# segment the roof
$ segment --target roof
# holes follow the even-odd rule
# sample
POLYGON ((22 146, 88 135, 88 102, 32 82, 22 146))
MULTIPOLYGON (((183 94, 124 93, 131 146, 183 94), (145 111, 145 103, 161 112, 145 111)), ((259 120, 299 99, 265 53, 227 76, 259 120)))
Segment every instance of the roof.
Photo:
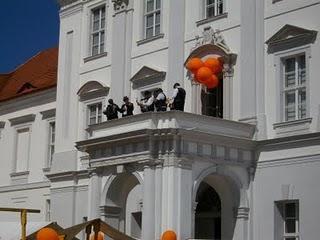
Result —
POLYGON ((54 47, 43 51, 37 54, 15 69, 12 73, 0 74, 0 102, 8 100, 28 94, 47 89, 51 88, 56 87, 57 81, 58 48, 54 47))

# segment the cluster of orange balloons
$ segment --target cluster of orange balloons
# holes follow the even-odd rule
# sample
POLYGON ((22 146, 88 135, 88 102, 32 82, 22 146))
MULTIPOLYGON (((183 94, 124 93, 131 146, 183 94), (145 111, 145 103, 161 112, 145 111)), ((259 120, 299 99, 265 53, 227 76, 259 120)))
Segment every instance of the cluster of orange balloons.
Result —
POLYGON ((47 228, 43 228, 38 231, 36 237, 37 240, 59 240, 59 236, 57 232, 54 229, 46 227, 47 228))
POLYGON ((204 61, 204 62, 199 58, 194 57, 196 58, 192 58, 187 62, 186 67, 189 71, 193 73, 195 78, 198 82, 207 86, 207 88, 211 89, 216 88, 219 84, 219 80, 217 76, 219 74, 222 72, 222 63, 216 58, 209 58, 204 61))

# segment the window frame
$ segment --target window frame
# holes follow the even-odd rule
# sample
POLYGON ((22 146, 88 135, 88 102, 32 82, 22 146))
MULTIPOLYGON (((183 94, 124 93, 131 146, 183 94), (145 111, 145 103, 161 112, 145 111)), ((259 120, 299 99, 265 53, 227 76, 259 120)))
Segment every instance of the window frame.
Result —
POLYGON ((278 212, 277 219, 277 223, 275 227, 277 234, 275 235, 275 239, 278 240, 285 240, 295 238, 295 240, 299 240, 300 238, 300 205, 299 200, 295 199, 291 200, 292 199, 288 200, 284 200, 276 201, 275 204, 278 212), (292 220, 292 218, 295 222, 295 232, 293 233, 287 233, 286 230, 286 220, 292 220), (294 217, 287 216, 286 211, 286 206, 287 204, 291 204, 294 203, 294 207, 295 215, 294 217))
POLYGON ((226 12, 226 0, 214 0, 214 3, 212 4, 208 4, 207 0, 203 0, 203 12, 202 16, 205 20, 206 19, 216 18, 225 14, 226 12), (215 12, 216 13, 212 16, 208 16, 208 8, 214 6, 215 12), (218 8, 220 2, 222 5, 222 12, 220 13, 218 12, 219 6, 218 8))
POLYGON ((153 10, 148 12, 147 9, 147 2, 151 0, 144 0, 143 5, 143 39, 150 39, 154 38, 158 36, 161 36, 162 32, 162 8, 163 0, 159 0, 160 2, 160 7, 158 8, 156 8, 157 4, 156 4, 158 0, 152 0, 154 5, 153 10), (152 32, 152 36, 147 37, 147 28, 151 28, 152 27, 147 27, 147 17, 152 15, 153 17, 152 32), (156 16, 158 12, 160 15, 159 23, 157 24, 156 23, 156 16), (159 27, 159 33, 156 33, 156 26, 158 25, 159 27))
POLYGON ((101 103, 101 122, 107 121, 106 120, 106 118, 103 112, 106 106, 105 97, 99 97, 91 99, 82 102, 83 106, 83 110, 84 116, 83 115, 84 122, 85 129, 86 128, 91 125, 89 123, 90 118, 89 113, 89 106, 94 105, 101 103))
POLYGON ((15 126, 14 129, 14 135, 15 133, 14 140, 14 159, 13 157, 14 162, 12 170, 12 173, 29 173, 30 156, 31 144, 32 125, 32 123, 23 123, 25 124, 20 124, 15 126), (28 140, 27 152, 28 151, 26 158, 26 169, 20 170, 17 169, 18 155, 18 136, 19 132, 23 132, 25 131, 29 133, 28 140))
POLYGON ((309 77, 310 71, 310 67, 311 49, 310 45, 304 45, 304 46, 278 52, 274 54, 275 72, 275 79, 277 83, 276 88, 276 97, 277 95, 276 102, 277 115, 276 120, 279 123, 284 124, 292 122, 296 122, 297 120, 289 121, 285 121, 284 103, 282 93, 284 83, 282 66, 282 59, 297 55, 305 54, 306 66, 306 81, 305 79, 306 85, 306 114, 305 118, 298 120, 298 121, 302 121, 307 120, 310 116, 310 75, 309 77))
POLYGON ((92 57, 100 55, 106 53, 106 42, 107 22, 107 8, 106 4, 102 4, 102 5, 97 6, 90 9, 90 13, 89 38, 89 56, 92 57), (96 11, 99 10, 99 26, 97 30, 94 30, 94 12, 96 11), (98 52, 94 54, 93 51, 93 46, 94 48, 93 41, 93 36, 98 33, 98 44, 94 46, 98 46, 98 52), (104 27, 101 27, 102 23, 102 10, 104 7, 104 27), (103 43, 103 49, 101 49, 101 43, 103 43), (104 36, 102 39, 101 37, 103 31, 104 36), (101 41, 103 38, 103 42, 101 41))
POLYGON ((99 124, 100 123, 103 122, 103 103, 102 101, 99 101, 95 102, 86 104, 87 111, 86 115, 87 121, 87 126, 95 124, 99 124), (94 123, 91 123, 91 118, 92 120, 90 109, 91 106, 95 106, 96 112, 94 117, 95 121, 94 123), (101 105, 101 111, 99 114, 99 110, 98 106, 101 105), (99 115, 100 117, 100 122, 99 121, 99 115))
POLYGON ((305 98, 307 98, 307 75, 306 54, 303 52, 301 53, 284 57, 281 58, 281 83, 282 87, 281 90, 282 106, 281 104, 282 112, 282 118, 284 122, 299 120, 307 118, 307 102, 305 99, 305 110, 306 112, 304 117, 300 116, 299 112, 300 112, 299 108, 301 108, 301 103, 299 103, 299 91, 304 90, 306 95, 305 98), (286 87, 286 74, 289 74, 289 72, 286 72, 286 65, 285 61, 289 60, 287 59, 294 59, 294 86, 290 86, 286 87), (287 117, 287 112, 288 106, 286 103, 286 93, 290 93, 288 92, 294 92, 295 98, 294 105, 295 109, 294 111, 295 115, 294 119, 289 119, 288 115, 287 117), (304 67, 305 75, 305 79, 304 83, 299 83, 301 80, 299 76, 300 75, 299 62, 299 57, 302 57, 300 56, 304 56, 305 60, 305 69, 304 67))
POLYGON ((56 127, 56 122, 54 118, 48 120, 48 136, 47 153, 47 157, 46 168, 50 168, 52 165, 53 155, 55 151, 55 145, 56 127), (54 125, 54 139, 52 142, 52 125, 54 125), (52 150, 53 147, 53 152, 52 150))

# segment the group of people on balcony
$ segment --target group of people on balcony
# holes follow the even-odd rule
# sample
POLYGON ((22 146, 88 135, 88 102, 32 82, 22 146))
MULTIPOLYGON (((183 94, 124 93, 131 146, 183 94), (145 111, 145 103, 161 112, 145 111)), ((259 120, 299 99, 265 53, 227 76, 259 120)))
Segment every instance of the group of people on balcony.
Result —
MULTIPOLYGON (((161 88, 156 89, 153 93, 149 91, 144 91, 144 98, 139 101, 135 101, 140 108, 142 113, 148 112, 152 112, 156 111, 158 112, 167 111, 168 106, 170 110, 175 110, 184 111, 185 99, 186 94, 185 90, 181 87, 179 83, 175 83, 173 87, 174 89, 172 99, 168 99, 165 94, 161 88)), ((122 117, 125 117, 133 115, 134 107, 133 103, 129 99, 126 95, 123 99, 124 104, 120 107, 113 102, 113 98, 108 100, 108 105, 103 112, 106 116, 107 120, 118 119, 118 113, 122 113, 122 117)))

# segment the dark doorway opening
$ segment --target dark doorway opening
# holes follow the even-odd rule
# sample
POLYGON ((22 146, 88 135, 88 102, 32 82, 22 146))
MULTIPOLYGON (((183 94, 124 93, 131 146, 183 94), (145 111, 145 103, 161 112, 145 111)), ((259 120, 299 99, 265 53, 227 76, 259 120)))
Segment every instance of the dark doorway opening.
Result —
POLYGON ((195 239, 202 239, 221 240, 221 202, 220 198, 218 194, 208 183, 202 182, 199 187, 197 194, 197 206, 195 216, 195 239))
POLYGON ((201 94, 202 108, 202 115, 212 116, 214 117, 223 118, 223 81, 222 76, 219 80, 219 84, 217 88, 205 91, 206 90, 202 90, 201 94))

